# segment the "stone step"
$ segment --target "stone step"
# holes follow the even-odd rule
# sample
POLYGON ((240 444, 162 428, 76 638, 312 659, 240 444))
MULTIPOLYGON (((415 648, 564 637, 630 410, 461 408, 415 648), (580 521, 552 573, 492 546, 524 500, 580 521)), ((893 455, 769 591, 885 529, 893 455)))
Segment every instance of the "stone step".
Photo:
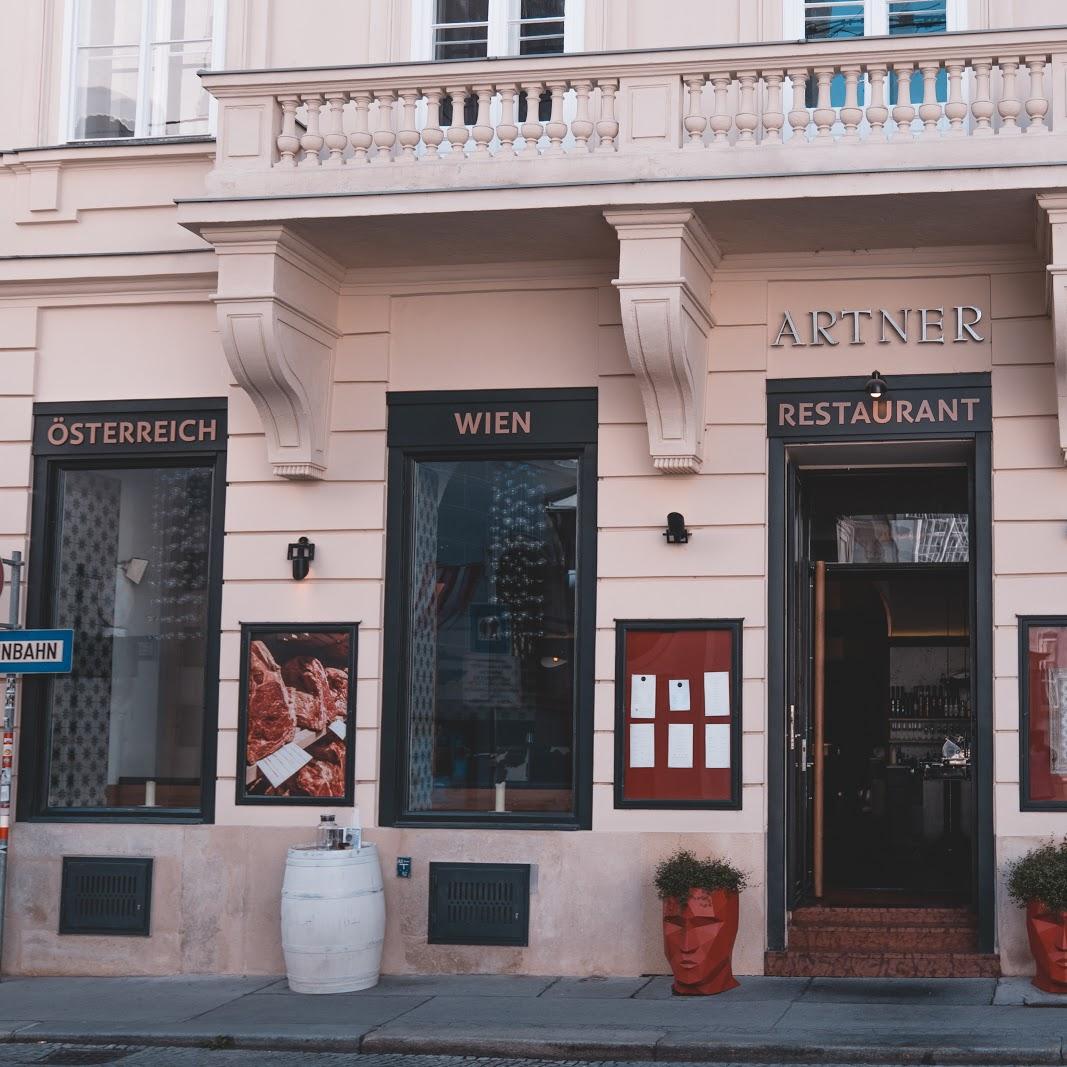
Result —
POLYGON ((770 976, 789 977, 840 977, 873 978, 896 977, 903 978, 1000 977, 999 956, 972 952, 950 953, 850 952, 845 951, 831 952, 790 950, 785 952, 769 952, 765 954, 765 973, 770 976))
POLYGON ((796 951, 928 953, 960 952, 967 953, 976 951, 976 932, 970 924, 944 925, 923 924, 907 925, 843 924, 834 923, 825 925, 809 924, 795 924, 790 927, 789 948, 796 951))
POLYGON ((973 928, 976 923, 973 913, 966 908, 926 907, 838 907, 819 905, 799 907, 793 910, 790 920, 791 927, 802 926, 916 926, 925 925, 941 927, 958 926, 973 928))

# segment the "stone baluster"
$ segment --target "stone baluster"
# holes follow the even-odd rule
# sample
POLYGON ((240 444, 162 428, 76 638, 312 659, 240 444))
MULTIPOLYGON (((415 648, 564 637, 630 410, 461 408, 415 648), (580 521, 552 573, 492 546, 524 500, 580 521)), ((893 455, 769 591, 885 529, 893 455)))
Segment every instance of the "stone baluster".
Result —
POLYGON ((835 71, 832 67, 819 67, 814 70, 818 86, 817 105, 812 116, 817 128, 814 143, 828 147, 835 143, 832 132, 832 128, 837 118, 837 114, 831 103, 831 85, 835 71))
POLYGON ((948 135, 952 137, 960 137, 965 135, 964 121, 967 115, 967 106, 963 99, 962 82, 965 64, 963 60, 954 59, 946 62, 949 83, 948 98, 944 109, 949 125, 948 135))
POLYGON ((476 119, 471 131, 475 146, 472 158, 484 160, 491 157, 489 146, 494 136, 494 129, 490 119, 490 111, 493 92, 493 86, 486 84, 481 84, 471 87, 478 100, 476 119))
POLYGON ((523 83, 522 88, 526 95, 526 115, 521 127, 521 132, 525 142, 522 156, 532 158, 539 157, 539 142, 544 132, 544 128, 539 118, 542 83, 538 82, 523 83))
POLYGON ((384 164, 390 162, 392 158, 392 150, 397 138, 393 128, 393 111, 397 93, 390 89, 375 90, 375 97, 378 107, 378 119, 377 128, 373 136, 373 142, 377 150, 376 154, 370 161, 374 164, 384 164))
POLYGON ((783 141, 782 132, 785 122, 785 115, 783 109, 783 83, 784 75, 781 70, 763 72, 763 78, 766 89, 766 110, 763 117, 763 124, 765 133, 763 145, 781 145, 783 141))
POLYGON ((870 89, 870 103, 867 109, 867 119, 870 126, 869 140, 882 143, 885 139, 885 124, 889 117, 889 110, 886 104, 886 85, 888 69, 886 64, 875 64, 868 67, 867 73, 870 89))
POLYGON ((617 151, 616 139, 619 132, 619 124, 615 116, 615 100, 618 87, 618 81, 614 79, 602 79, 597 83, 600 90, 600 117, 597 123, 596 130, 599 143, 597 148, 602 151, 617 151))
POLYGON ((296 132, 296 112, 300 104, 299 97, 279 97, 279 103, 282 109, 282 128, 276 142, 279 153, 279 159, 276 165, 283 168, 293 168, 296 164, 295 156, 301 145, 301 141, 296 132))
POLYGON ((807 144, 807 131, 811 118, 806 102, 806 93, 809 74, 806 69, 790 69, 788 74, 792 87, 792 108, 788 114, 788 119, 792 133, 791 143, 794 147, 807 144))
POLYGON ((369 111, 372 94, 366 90, 356 90, 350 95, 354 105, 354 124, 353 129, 349 134, 349 141, 353 149, 353 154, 348 161, 350 165, 358 165, 366 162, 373 139, 369 131, 369 111))
POLYGON ((321 163, 319 153, 325 142, 320 130, 320 120, 323 97, 317 94, 311 94, 301 97, 307 110, 308 119, 306 129, 300 139, 301 147, 304 153, 299 165, 303 167, 319 167, 321 163))
POLYGON ((733 120, 729 112, 729 93, 732 81, 731 75, 727 72, 713 72, 708 76, 714 88, 714 109, 709 124, 713 134, 713 139, 710 146, 715 149, 725 149, 729 147, 729 133, 731 129, 733 120))
POLYGON ((844 126, 843 141, 853 143, 860 142, 859 126, 863 119, 863 110, 859 105, 859 81, 861 74, 861 67, 857 64, 842 67, 841 72, 845 82, 845 102, 840 111, 840 119, 844 126))
POLYGON ((940 104, 937 100, 937 79, 941 64, 937 60, 929 61, 924 60, 920 64, 923 82, 923 101, 918 110, 918 114, 923 123, 923 130, 921 134, 923 139, 935 138, 939 136, 938 125, 942 116, 942 109, 940 104))
POLYGON ((464 111, 467 92, 466 86, 453 86, 446 89, 451 99, 452 109, 451 122, 447 132, 447 139, 450 145, 449 162, 456 164, 462 163, 465 158, 465 147, 471 133, 465 123, 464 111))
POLYGON ((1025 61, 1030 74, 1029 95, 1025 105, 1029 121, 1025 133, 1030 134, 1046 134, 1050 131, 1045 119, 1049 108, 1049 102, 1046 97, 1044 84, 1045 78, 1046 60, 1045 56, 1029 57, 1025 61))
POLYGON ((421 135, 425 150, 424 161, 440 161, 439 148, 444 139, 444 131, 440 124, 440 106, 443 93, 440 88, 423 89, 426 105, 426 121, 421 135))
POLYGON ((576 96, 576 111, 575 116, 571 123, 571 131, 576 143, 571 151, 576 154, 588 154, 590 150, 588 142, 593 133, 595 128, 590 116, 590 95, 592 91, 592 80, 584 79, 572 83, 576 96))
POLYGON ((496 157, 502 159, 515 157, 514 143, 520 132, 516 123, 517 89, 515 83, 502 85, 498 87, 501 103, 501 116, 500 123, 497 127, 497 134, 500 144, 500 149, 496 157))
POLYGON ((1017 73, 1019 64, 1017 59, 1000 57, 998 61, 1001 73, 1001 99, 998 104, 997 109, 1001 118, 1001 126, 999 132, 1000 136, 1013 136, 1021 134, 1022 130, 1017 121, 1018 116, 1022 110, 1022 102, 1018 99, 1017 86, 1017 73))
POLYGON ((349 140, 343 130, 343 110, 348 96, 343 92, 331 92, 325 94, 325 99, 328 106, 329 132, 325 135, 325 145, 329 152, 329 156, 324 163, 325 167, 335 168, 344 165, 343 154, 349 140))
POLYGON ((755 70, 737 72, 739 86, 738 109, 735 120, 738 131, 737 146, 743 148, 753 148, 757 146, 756 134, 759 124, 756 99, 758 75, 755 70))
POLYGON ((991 94, 991 71, 993 63, 992 58, 979 58, 972 61, 975 85, 971 106, 971 112, 974 119, 973 137, 986 137, 994 135, 992 120, 994 109, 991 94))
POLYGON ((402 105, 401 125, 396 137, 402 153, 398 156, 397 162, 403 164, 414 164, 416 160, 416 149, 420 140, 420 134, 417 128, 416 113, 418 94, 415 89, 404 89, 399 94, 402 105))
POLYGON ((562 142, 567 133, 568 127, 563 117, 564 111, 564 97, 568 84, 564 81, 549 81, 546 85, 551 94, 551 112, 549 121, 545 124, 545 132, 551 141, 544 154, 548 156, 563 156, 562 142))
POLYGON ((916 108, 912 105, 911 94, 911 79, 913 67, 911 62, 893 64, 894 72, 896 76, 897 104, 893 107, 892 115, 897 127, 892 141, 900 143, 910 143, 914 141, 911 125, 916 115, 916 108))
POLYGON ((688 106, 687 113, 683 121, 683 126, 689 137, 684 146, 687 149, 701 149, 705 148, 703 137, 708 124, 707 118, 703 115, 702 96, 705 79, 702 74, 689 74, 682 77, 688 93, 688 106))

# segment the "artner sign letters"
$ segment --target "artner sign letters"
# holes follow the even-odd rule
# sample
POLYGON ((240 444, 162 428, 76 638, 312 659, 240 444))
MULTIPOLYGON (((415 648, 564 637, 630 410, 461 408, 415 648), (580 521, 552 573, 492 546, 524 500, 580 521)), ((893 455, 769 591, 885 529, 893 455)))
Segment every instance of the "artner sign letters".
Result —
POLYGON ((986 338, 980 325, 985 317, 980 307, 972 305, 893 309, 877 308, 816 309, 795 316, 788 310, 783 312, 772 347, 811 347, 849 345, 904 343, 934 344, 983 343, 986 338))

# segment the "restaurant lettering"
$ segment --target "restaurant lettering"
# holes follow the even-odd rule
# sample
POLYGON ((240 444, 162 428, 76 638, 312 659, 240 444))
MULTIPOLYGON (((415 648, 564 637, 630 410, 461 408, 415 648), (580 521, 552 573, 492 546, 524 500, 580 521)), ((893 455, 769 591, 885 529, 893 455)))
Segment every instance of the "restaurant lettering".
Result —
POLYGON ((495 435, 530 434, 532 425, 531 411, 501 411, 453 412, 457 432, 462 436, 471 435, 495 435))
POLYGON ((206 442, 215 442, 218 438, 218 420, 214 417, 171 419, 131 419, 121 418, 94 420, 68 420, 62 416, 55 416, 46 432, 47 442, 54 447, 69 447, 111 445, 168 444, 200 444, 206 442))
POLYGON ((869 343, 888 344, 895 339, 903 343, 913 340, 920 344, 932 344, 985 342, 985 338, 977 328, 984 318, 981 309, 972 305, 949 307, 889 310, 884 308, 846 309, 840 311, 825 309, 813 310, 795 319, 789 311, 784 312, 773 347, 805 347, 836 346, 844 342, 851 346, 869 343))
POLYGON ((859 399, 788 402, 780 400, 777 405, 777 426, 782 427, 859 427, 877 425, 914 425, 952 423, 971 427, 976 421, 976 410, 981 403, 980 397, 955 397, 914 400, 904 399, 886 399, 878 401, 859 399))

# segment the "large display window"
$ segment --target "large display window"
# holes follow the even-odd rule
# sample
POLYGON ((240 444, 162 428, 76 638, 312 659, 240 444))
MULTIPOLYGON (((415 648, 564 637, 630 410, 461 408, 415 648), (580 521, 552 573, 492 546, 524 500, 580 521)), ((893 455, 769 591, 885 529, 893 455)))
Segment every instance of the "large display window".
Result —
POLYGON ((1019 665, 1020 695, 1020 762, 1021 805, 1024 810, 1067 810, 1067 616, 1019 617, 1020 660, 1019 665))
POLYGON ((27 680, 22 744, 24 777, 20 815, 33 818, 200 820, 210 816, 213 795, 222 508, 224 485, 225 412, 220 403, 191 401, 180 404, 98 405, 91 408, 51 405, 35 409, 35 476, 29 607, 30 625, 73 630, 73 657, 71 673, 27 680))
POLYGON ((492 825, 580 825, 588 822, 590 697, 595 472, 596 394, 405 394, 390 398, 390 506, 384 750, 383 771, 382 821, 404 824, 446 821, 492 825))

